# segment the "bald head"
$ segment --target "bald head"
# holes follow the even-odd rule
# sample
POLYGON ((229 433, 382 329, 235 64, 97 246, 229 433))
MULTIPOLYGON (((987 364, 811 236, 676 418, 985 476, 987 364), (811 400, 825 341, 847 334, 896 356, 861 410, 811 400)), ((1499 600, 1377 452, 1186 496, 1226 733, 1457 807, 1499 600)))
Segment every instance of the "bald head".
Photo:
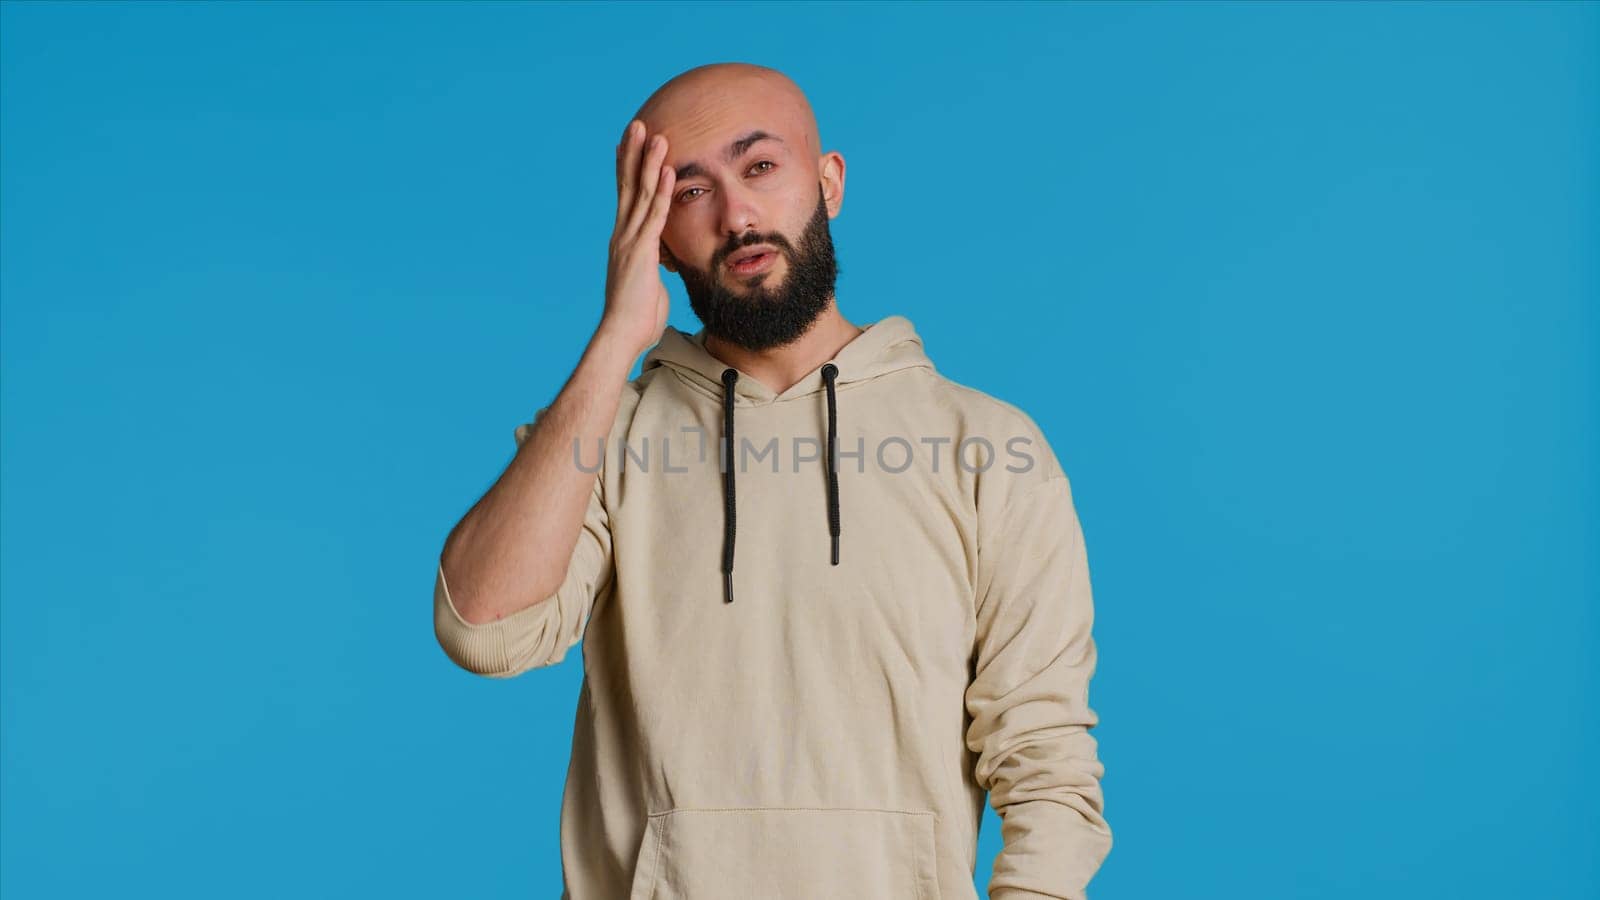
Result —
POLYGON ((711 120, 736 110, 759 116, 784 129, 786 139, 797 142, 796 150, 814 156, 820 153, 820 136, 814 113, 803 91, 787 76, 775 69, 750 63, 723 62, 703 65, 684 71, 658 87, 640 107, 635 116, 646 124, 647 132, 697 132, 711 120))

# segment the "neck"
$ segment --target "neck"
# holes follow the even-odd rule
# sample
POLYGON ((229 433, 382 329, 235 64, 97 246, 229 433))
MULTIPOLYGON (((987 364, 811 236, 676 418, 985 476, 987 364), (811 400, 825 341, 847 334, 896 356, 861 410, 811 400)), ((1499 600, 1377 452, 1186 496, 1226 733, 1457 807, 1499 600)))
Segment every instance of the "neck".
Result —
POLYGON ((847 344, 862 333, 863 329, 845 320, 831 301, 827 308, 801 337, 789 344, 763 351, 754 352, 707 335, 704 344, 708 353, 725 364, 739 369, 776 393, 782 393, 824 362, 832 358, 847 344))

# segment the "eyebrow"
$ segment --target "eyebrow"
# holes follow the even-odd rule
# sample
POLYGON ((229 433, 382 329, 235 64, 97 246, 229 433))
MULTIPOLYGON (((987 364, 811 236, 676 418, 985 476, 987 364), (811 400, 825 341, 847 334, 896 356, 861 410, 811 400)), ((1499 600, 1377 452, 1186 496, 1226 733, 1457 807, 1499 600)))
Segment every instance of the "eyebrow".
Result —
MULTIPOLYGON (((751 146, 762 140, 773 140, 783 144, 782 138, 761 130, 754 130, 732 142, 724 152, 725 159, 730 162, 742 156, 751 146)), ((707 176, 708 172, 697 162, 690 162, 676 167, 676 180, 680 181, 690 177, 707 176)))

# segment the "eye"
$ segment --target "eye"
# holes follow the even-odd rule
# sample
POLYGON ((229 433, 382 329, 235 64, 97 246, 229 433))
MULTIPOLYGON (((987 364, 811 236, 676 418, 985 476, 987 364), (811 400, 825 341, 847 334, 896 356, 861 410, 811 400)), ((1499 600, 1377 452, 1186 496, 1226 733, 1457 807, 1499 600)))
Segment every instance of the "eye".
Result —
MULTIPOLYGON (((682 191, 675 196, 678 201, 686 201, 694 199, 695 196, 693 192, 699 191, 703 192, 706 189, 698 187, 692 187, 682 191)), ((758 166, 766 166, 770 168, 761 170, 758 174, 766 174, 776 168, 776 164, 769 160, 759 160, 750 167, 753 172, 758 166)))

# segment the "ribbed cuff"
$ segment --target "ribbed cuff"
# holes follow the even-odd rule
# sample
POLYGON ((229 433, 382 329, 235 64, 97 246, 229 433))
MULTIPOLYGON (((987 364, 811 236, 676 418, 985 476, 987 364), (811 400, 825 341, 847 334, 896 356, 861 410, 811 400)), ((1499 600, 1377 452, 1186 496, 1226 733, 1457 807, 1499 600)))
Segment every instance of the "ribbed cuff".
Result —
POLYGON ((1003 887, 989 893, 990 900, 1087 900, 1085 893, 1077 893, 1066 895, 1046 894, 1013 887, 1003 887))
POLYGON ((469 623, 462 617, 450 598, 441 563, 437 571, 434 601, 434 620, 437 640, 449 658, 460 666, 474 673, 490 677, 507 677, 510 667, 506 652, 505 619, 479 624, 469 623))

